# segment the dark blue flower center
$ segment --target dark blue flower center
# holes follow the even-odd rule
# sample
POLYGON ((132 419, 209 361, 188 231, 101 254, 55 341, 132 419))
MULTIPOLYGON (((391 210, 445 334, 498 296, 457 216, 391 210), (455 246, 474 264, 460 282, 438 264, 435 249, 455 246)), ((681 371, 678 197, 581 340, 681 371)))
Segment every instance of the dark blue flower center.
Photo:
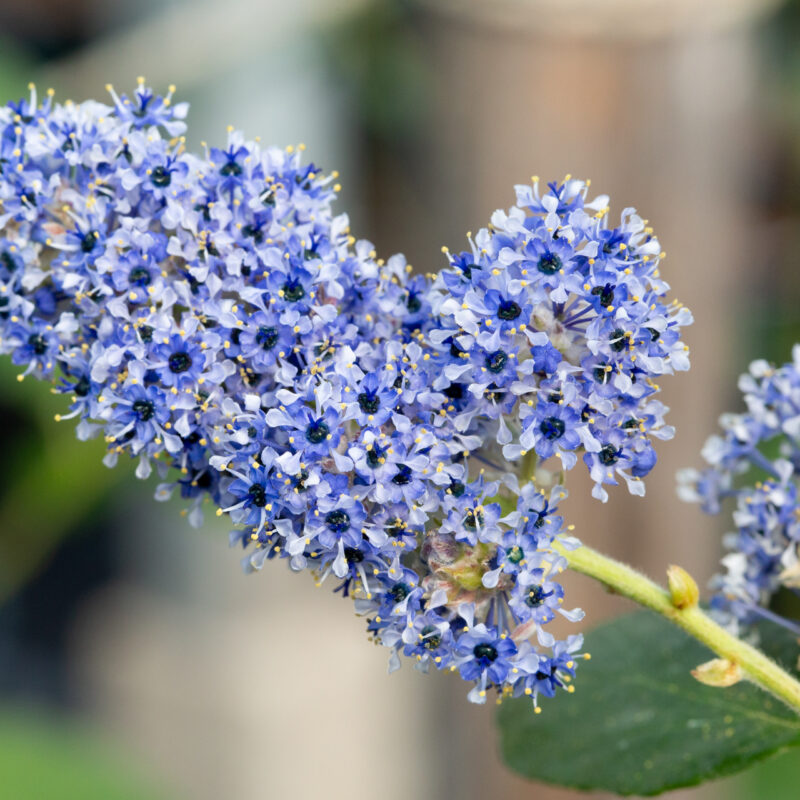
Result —
POLYGON ((36 355, 41 356, 45 354, 48 348, 47 343, 43 336, 37 334, 33 334, 28 337, 28 344, 36 355))
POLYGON ((522 549, 517 545, 511 547, 506 550, 506 554, 508 561, 515 565, 520 563, 524 558, 524 553, 522 549))
POLYGON ((350 518, 346 511, 337 509, 327 514, 325 520, 326 524, 331 531, 338 534, 346 532, 350 527, 350 518))
POLYGON ((601 304, 604 306, 612 305, 614 298, 614 288, 610 284, 606 284, 600 288, 600 286, 594 287, 591 291, 591 295, 599 296, 601 304))
POLYGON ((128 275, 128 280, 131 285, 136 285, 141 287, 149 285, 151 282, 151 276, 149 270, 144 267, 139 266, 131 269, 128 275))
POLYGON ((496 374, 501 373, 508 361, 508 356, 502 349, 488 355, 485 361, 487 369, 491 372, 496 374))
POLYGON ((480 510, 467 509, 464 521, 463 523, 465 527, 472 530, 476 530, 479 526, 483 524, 484 519, 483 514, 480 510))
POLYGON ((366 459, 369 466, 374 469, 379 467, 383 462, 386 450, 381 448, 377 445, 373 445, 367 452, 366 459))
POLYGON ((544 592, 543 588, 540 586, 533 586, 529 588, 525 598, 525 602, 529 607, 534 608, 541 605, 549 594, 544 592))
POLYGON ((152 401, 139 399, 132 404, 132 409, 136 415, 139 421, 144 422, 149 421, 155 415, 155 407, 152 401))
POLYGON ((452 383, 442 391, 449 398, 455 400, 463 399, 464 395, 464 385, 459 383, 452 383))
POLYGON ((396 604, 403 600, 410 594, 411 590, 409 586, 403 582, 398 582, 388 592, 396 604))
POLYGON ((253 224, 247 224, 242 229, 242 233, 243 235, 253 239, 258 244, 262 244, 264 237, 263 231, 253 224))
POLYGON ((425 625, 420 632, 423 639, 423 647, 428 650, 435 650, 441 645, 442 639, 441 635, 436 627, 432 625, 425 625))
POLYGON ((178 374, 185 372, 192 366, 192 360, 189 354, 183 350, 170 354, 168 361, 168 365, 171 372, 178 374))
POLYGON ((210 489, 213 483, 213 476, 211 470, 204 470, 203 472, 195 473, 195 476, 192 482, 193 485, 202 490, 210 489))
POLYGON ((619 460, 620 451, 612 445, 608 444, 603 447, 599 453, 598 456, 601 463, 606 466, 612 466, 619 460))
POLYGON ((251 505, 261 508, 265 507, 267 500, 265 488, 261 485, 257 484, 252 484, 249 488, 247 494, 247 499, 251 505))
POLYGON ((99 234, 95 231, 90 231, 84 235, 81 240, 81 250, 85 253, 91 253, 94 249, 99 239, 99 234))
POLYGON ((366 391, 360 393, 357 398, 361 412, 368 414, 373 414, 377 412, 380 406, 380 399, 375 392, 366 391))
POLYGON ((242 168, 235 160, 230 160, 225 163, 220 170, 220 174, 225 177, 236 177, 242 175, 242 168))
POLYGON ((500 319, 506 321, 512 321, 518 318, 521 313, 521 308, 515 301, 506 300, 499 304, 497 315, 500 319))
POLYGON ((546 253, 539 258, 537 265, 538 270, 544 274, 549 275, 553 275, 561 269, 562 265, 562 261, 556 254, 550 253, 546 253))
POLYGON ((330 432, 328 424, 324 420, 320 419, 311 422, 307 427, 305 433, 306 439, 313 444, 318 444, 324 441, 330 432))
POLYGON ((449 488, 450 493, 457 498, 461 497, 464 493, 466 489, 464 482, 453 480, 455 481, 451 481, 449 488))
POLYGON ((618 328, 611 333, 610 340, 612 350, 616 352, 620 352, 625 349, 627 341, 624 329, 618 328))
POLYGON ((265 350, 270 350, 277 343, 279 336, 277 329, 273 327, 260 326, 255 337, 255 341, 265 350))
POLYGON ((364 558, 364 553, 360 550, 356 548, 346 547, 344 549, 345 560, 350 564, 363 562, 364 558))
POLYGON ((13 272, 17 269, 17 265, 11 254, 7 251, 3 251, 0 255, 0 262, 9 272, 13 272))
POLYGON ((544 419, 540 425, 540 430, 545 438, 552 441, 561 437, 565 431, 565 425, 564 421, 554 416, 551 416, 544 419))
POLYGON ((88 395, 90 390, 90 379, 86 376, 81 376, 77 382, 73 385, 73 390, 76 395, 80 397, 84 397, 88 395))
POLYGON ((480 643, 473 648, 473 654, 479 661, 491 663, 497 659, 498 655, 496 648, 492 645, 488 643, 480 643))
POLYGON ((309 477, 309 473, 306 469, 302 469, 298 476, 294 480, 295 490, 299 493, 305 492, 308 488, 305 483, 309 477))
POLYGON ((406 485, 412 481, 412 470, 407 465, 399 464, 397 473, 392 477, 392 482, 397 485, 406 485))
POLYGON ((284 299, 290 302, 296 302, 302 299, 305 295, 305 291, 303 287, 298 281, 293 279, 286 282, 282 287, 284 299))
POLYGON ((600 364, 593 369, 593 376, 595 381, 602 384, 606 384, 610 379, 611 371, 606 369, 607 365, 603 364, 600 364))
POLYGON ((161 165, 157 165, 151 172, 150 178, 152 183, 159 188, 164 188, 170 185, 171 181, 171 172, 165 167, 161 165))

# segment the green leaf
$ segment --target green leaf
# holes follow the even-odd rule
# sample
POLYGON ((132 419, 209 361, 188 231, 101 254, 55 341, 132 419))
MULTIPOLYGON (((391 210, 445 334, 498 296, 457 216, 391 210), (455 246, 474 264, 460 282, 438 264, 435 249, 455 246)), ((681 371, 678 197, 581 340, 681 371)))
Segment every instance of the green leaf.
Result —
MULTIPOLYGON (((652 795, 734 773, 764 758, 800 744, 800 718, 779 701, 744 681, 726 690, 702 685, 691 677, 690 670, 713 657, 713 653, 664 619, 643 610, 599 627, 587 635, 586 648, 593 657, 579 667, 574 695, 563 695, 544 705, 542 715, 534 715, 530 699, 507 700, 498 711, 502 753, 507 765, 528 778, 584 790, 604 790, 624 795, 652 795)), ((798 653, 797 641, 775 626, 762 631, 762 648, 788 669, 795 671, 798 653)))

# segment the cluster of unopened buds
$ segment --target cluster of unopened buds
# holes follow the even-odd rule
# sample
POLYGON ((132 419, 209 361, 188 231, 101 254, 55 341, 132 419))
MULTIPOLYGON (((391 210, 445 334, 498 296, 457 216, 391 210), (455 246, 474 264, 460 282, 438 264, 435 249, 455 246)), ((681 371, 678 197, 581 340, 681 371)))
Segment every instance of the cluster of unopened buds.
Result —
POLYGON ((301 160, 301 149, 265 147, 231 130, 225 147, 190 153, 183 144, 187 107, 140 84, 132 94, 112 95, 109 104, 39 101, 36 94, 0 110, 0 349, 28 376, 49 381, 65 396, 80 439, 103 434, 110 466, 124 453, 136 459, 139 478, 159 473, 158 499, 179 492, 197 525, 207 502, 235 526, 230 542, 244 547, 248 570, 278 556, 353 599, 373 638, 389 649, 392 667, 408 656, 421 668, 453 669, 471 684, 470 699, 528 695, 534 703, 570 686, 582 645, 580 634, 559 641, 546 627, 558 615, 577 622, 583 612, 567 610, 558 576, 566 565, 564 551, 579 546, 559 512, 565 474, 583 460, 600 501, 621 480, 638 496, 656 459, 652 440, 671 438, 656 380, 690 365, 680 330, 692 320, 660 277, 661 247, 647 223, 630 208, 612 225, 606 196, 589 199, 587 181, 533 182, 516 187, 516 205, 495 214, 460 253, 446 250, 441 272, 417 276, 401 255, 379 260, 371 243, 352 237, 346 216, 332 214, 337 177, 301 160))

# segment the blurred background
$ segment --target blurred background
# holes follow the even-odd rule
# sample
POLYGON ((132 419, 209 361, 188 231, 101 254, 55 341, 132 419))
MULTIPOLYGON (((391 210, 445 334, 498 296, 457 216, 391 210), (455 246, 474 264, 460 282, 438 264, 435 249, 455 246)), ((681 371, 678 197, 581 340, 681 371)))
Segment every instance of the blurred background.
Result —
MULTIPOLYGON (((678 437, 662 445, 645 501, 615 493, 607 507, 590 500, 584 476, 571 474, 568 513, 583 539, 659 576, 669 562, 684 565, 704 584, 718 561, 723 523, 675 501, 674 470, 699 463, 699 450, 721 410, 738 407, 734 379, 754 356, 786 361, 800 332, 800 2, 771 0, 232 0, 0 0, 0 101, 18 100, 30 80, 77 100, 103 97, 106 82, 131 89, 140 73, 159 90, 175 82, 180 98, 191 101, 189 143, 223 142, 228 123, 280 146, 304 141, 314 162, 342 173, 343 201, 358 236, 372 240, 382 256, 401 249, 419 270, 437 270, 443 244, 460 249, 465 232, 486 224, 493 209, 513 203, 513 184, 530 178, 590 177, 598 193, 611 193, 613 212, 634 204, 655 228, 668 255, 662 272, 697 318, 688 334, 694 369, 663 384, 678 437)), ((112 471, 101 466, 103 443, 78 444, 70 427, 52 423, 60 404, 42 386, 14 381, 10 364, 2 362, 0 377, 0 797, 12 800, 346 798, 537 798, 565 800, 579 795, 526 783, 507 772, 497 758, 492 708, 469 707, 461 680, 421 676, 408 668, 387 677, 385 651, 368 646, 351 606, 276 564, 256 576, 244 577, 222 526, 189 529, 177 505, 157 505, 126 464, 112 471)), ((669 796, 689 800, 797 800, 800 758, 796 753, 772 761, 741 777, 669 796)), ((595 624, 626 606, 576 575, 567 590, 595 624)))

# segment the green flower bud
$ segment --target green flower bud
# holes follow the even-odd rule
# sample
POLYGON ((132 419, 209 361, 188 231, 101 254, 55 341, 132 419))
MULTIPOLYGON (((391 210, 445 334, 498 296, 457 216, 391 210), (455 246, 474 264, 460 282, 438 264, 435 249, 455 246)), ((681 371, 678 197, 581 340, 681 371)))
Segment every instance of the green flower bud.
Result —
POLYGON ((697 584, 690 574, 680 567, 672 564, 667 571, 668 585, 672 603, 677 609, 685 609, 697 606, 699 599, 699 590, 697 584))

